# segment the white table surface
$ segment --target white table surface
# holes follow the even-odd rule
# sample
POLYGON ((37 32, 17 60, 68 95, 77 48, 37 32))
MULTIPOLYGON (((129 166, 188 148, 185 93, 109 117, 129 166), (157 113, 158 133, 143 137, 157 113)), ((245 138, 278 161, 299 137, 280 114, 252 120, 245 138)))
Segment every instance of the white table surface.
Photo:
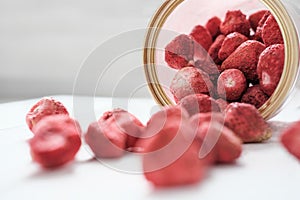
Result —
MULTIPOLYGON (((108 199, 194 199, 200 200, 235 199, 251 200, 256 199, 289 200, 300 199, 300 162, 286 152, 284 148, 278 142, 278 132, 269 142, 262 144, 245 144, 243 153, 235 165, 224 165, 214 166, 209 172, 205 180, 199 184, 191 186, 160 190, 153 188, 151 184, 146 181, 142 174, 125 172, 121 169, 133 167, 137 170, 142 166, 138 158, 128 154, 124 158, 114 161, 103 160, 105 164, 91 159, 92 157, 84 144, 80 150, 74 162, 64 167, 51 171, 45 171, 31 161, 27 141, 32 135, 25 123, 25 116, 28 110, 38 99, 0 104, 0 156, 2 160, 0 170, 0 200, 13 199, 108 199), (107 165, 120 167, 116 171, 107 165)), ((145 123, 151 114, 158 108, 152 99, 128 99, 95 98, 94 115, 78 113, 79 109, 91 102, 91 98, 85 97, 76 97, 75 102, 72 96, 55 96, 55 98, 63 102, 71 113, 77 117, 85 130, 88 123, 97 118, 105 111, 117 106, 123 107, 139 117, 145 123)), ((297 94, 288 106, 272 120, 286 122, 300 119, 300 114, 297 103, 300 99, 300 95, 297 94)))

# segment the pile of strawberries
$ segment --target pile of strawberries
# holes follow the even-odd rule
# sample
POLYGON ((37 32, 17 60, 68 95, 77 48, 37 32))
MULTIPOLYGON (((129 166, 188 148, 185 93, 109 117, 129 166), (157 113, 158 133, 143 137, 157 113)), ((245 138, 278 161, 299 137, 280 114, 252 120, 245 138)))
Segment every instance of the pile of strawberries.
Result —
MULTIPOLYGON (((33 135, 29 142, 32 159, 43 168, 57 168, 73 160, 81 145, 83 139, 90 148, 96 158, 119 158, 129 152, 138 154, 142 158, 144 177, 157 187, 164 187, 197 183, 204 179, 207 172, 212 165, 219 163, 234 163, 240 156, 242 152, 242 143, 264 141, 271 137, 271 129, 255 107, 250 104, 236 102, 228 104, 223 113, 216 110, 194 113, 180 105, 166 107, 151 116, 151 117, 145 126, 133 115, 123 109, 116 109, 106 112, 96 121, 91 123, 83 135, 78 122, 70 117, 67 110, 62 103, 52 98, 43 98, 34 105, 26 115, 26 121, 33 135)), ((300 159, 300 123, 298 122, 287 129, 282 135, 282 142, 290 152, 300 159)), ((186 104, 193 103, 193 99, 186 104)))
POLYGON ((189 35, 181 34, 174 38, 165 48, 165 62, 172 68, 178 70, 170 85, 170 90, 174 97, 176 103, 180 102, 186 96, 199 93, 211 96, 217 103, 221 102, 220 109, 227 102, 238 102, 249 103, 258 108, 262 106, 274 92, 280 80, 284 64, 284 49, 283 40, 280 29, 274 17, 269 11, 263 10, 255 12, 248 17, 239 10, 227 11, 224 21, 217 17, 213 17, 207 21, 205 26, 199 25, 195 26, 191 31, 189 35))

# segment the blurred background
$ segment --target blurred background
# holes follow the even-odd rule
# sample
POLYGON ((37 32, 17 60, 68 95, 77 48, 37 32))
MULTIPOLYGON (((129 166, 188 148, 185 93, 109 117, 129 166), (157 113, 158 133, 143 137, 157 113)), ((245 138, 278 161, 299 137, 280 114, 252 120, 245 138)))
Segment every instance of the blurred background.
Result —
MULTIPOLYGON (((74 82, 81 65, 91 52, 98 46, 110 38, 123 32, 147 27, 149 21, 157 8, 161 5, 164 0, 59 0, 0 0, 0 102, 38 97, 46 95, 68 94, 72 94, 74 82)), ((102 90, 96 90, 98 96, 106 96, 111 95, 110 83, 102 90)), ((134 62, 142 64, 142 52, 134 57, 134 62)), ((110 73, 106 79, 111 81, 118 80, 115 73, 110 73)), ((123 62, 121 67, 125 69, 131 65, 130 60, 127 62, 123 62)), ((139 95, 142 96, 149 95, 148 91, 145 87, 139 95)), ((85 95, 84 86, 79 92, 85 95)), ((120 94, 115 94, 122 96, 122 91, 120 94)), ((105 66, 98 65, 100 68, 105 66)), ((139 76, 143 77, 143 73, 139 76)))

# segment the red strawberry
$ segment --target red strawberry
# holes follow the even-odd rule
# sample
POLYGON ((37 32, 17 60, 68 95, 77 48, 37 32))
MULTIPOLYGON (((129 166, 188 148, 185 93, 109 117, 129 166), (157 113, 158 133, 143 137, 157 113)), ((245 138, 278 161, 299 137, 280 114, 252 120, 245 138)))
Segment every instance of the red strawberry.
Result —
MULTIPOLYGON (((186 110, 179 106, 166 106, 160 111, 154 114, 149 120, 146 127, 142 133, 142 134, 138 139, 135 146, 138 149, 140 149, 140 152, 146 152, 145 147, 150 142, 153 140, 156 140, 156 137, 160 137, 159 134, 163 133, 164 129, 170 126, 172 128, 173 126, 173 132, 177 132, 178 127, 180 127, 180 123, 186 124, 187 119, 188 120, 189 116, 186 110)), ((162 146, 157 147, 161 149, 162 146)))
POLYGON ((190 61, 193 60, 194 52, 194 43, 192 39, 191 40, 189 36, 182 34, 172 40, 165 48, 165 60, 169 66, 176 69, 180 69, 187 66, 190 61))
POLYGON ((224 126, 223 121, 224 123, 224 117, 216 115, 211 115, 211 121, 207 120, 207 121, 200 115, 204 115, 201 112, 200 114, 194 115, 191 120, 192 127, 197 130, 197 136, 203 141, 203 145, 207 148, 200 150, 200 154, 207 155, 214 154, 215 162, 227 163, 234 162, 241 155, 242 151, 242 142, 240 138, 235 135, 231 130, 224 126))
POLYGON ((35 125, 42 119, 46 116, 51 115, 62 114, 69 115, 68 111, 67 110, 62 103, 50 97, 44 97, 35 104, 29 111, 26 116, 26 122, 30 130, 32 131, 35 125))
POLYGON ((219 106, 218 105, 215 101, 214 99, 207 95, 203 94, 194 94, 184 97, 179 103, 179 105, 186 109, 188 112, 190 116, 191 116, 197 113, 202 113, 215 111, 213 112, 219 112, 220 110, 219 106))
POLYGON ((219 35, 215 40, 211 46, 210 47, 208 53, 210 57, 210 59, 214 61, 214 62, 218 64, 222 61, 218 58, 218 54, 221 47, 225 38, 225 36, 223 35, 219 35))
POLYGON ((80 140, 81 131, 80 127, 77 121, 73 120, 67 115, 51 115, 45 117, 33 128, 34 136, 29 142, 31 153, 33 160, 38 163, 45 168, 51 168, 58 167, 65 164, 70 161, 73 160, 81 145, 81 138, 80 140))
POLYGON ((232 11, 227 11, 225 18, 225 19, 222 24, 221 22, 220 29, 221 33, 225 35, 227 35, 230 33, 234 32, 238 32, 246 36, 249 36, 250 32, 250 24, 248 20, 246 19, 246 15, 245 15, 239 10, 234 10, 232 11))
POLYGON ((145 177, 157 187, 163 187, 196 183, 202 180, 206 171, 208 164, 205 159, 199 159, 198 153, 202 143, 198 140, 194 140, 195 136, 195 132, 190 126, 186 113, 179 107, 171 107, 158 112, 152 116, 147 125, 146 130, 146 135, 154 135, 144 143, 145 152, 143 155, 143 168, 145 177))
POLYGON ((213 93, 214 91, 214 87, 208 75, 204 72, 194 67, 185 67, 177 72, 171 83, 170 89, 173 95, 176 102, 180 101, 183 98, 188 95, 201 93, 206 94, 213 93))
POLYGON ((281 135, 281 142, 288 151, 290 153, 300 160, 300 121, 298 121, 290 125, 285 129, 281 135))
POLYGON ((254 105, 257 109, 261 107, 268 99, 269 98, 261 89, 259 85, 255 85, 253 86, 248 88, 247 90, 242 97, 241 100, 242 103, 246 103, 254 105))
POLYGON ((228 56, 234 52, 236 48, 242 44, 244 42, 248 40, 248 38, 242 34, 241 34, 237 32, 233 32, 233 33, 228 34, 225 38, 220 49, 218 53, 218 58, 221 60, 225 60, 228 56))
POLYGON ((252 28, 255 32, 259 24, 259 22, 265 14, 268 11, 266 10, 260 10, 256 12, 251 14, 249 17, 249 19, 248 19, 250 23, 251 28, 252 28))
POLYGON ((220 33, 220 24, 222 23, 220 19, 221 18, 219 18, 215 16, 211 18, 207 21, 207 22, 205 26, 207 30, 208 30, 213 38, 217 37, 220 33))
POLYGON ((270 46, 263 51, 260 56, 259 59, 257 68, 257 72, 261 89, 268 95, 271 96, 276 88, 280 80, 284 65, 284 45, 282 44, 276 44, 270 46))
POLYGON ((233 68, 241 70, 249 81, 253 83, 254 83, 258 82, 258 78, 256 70, 259 57, 261 53, 265 48, 265 45, 257 41, 253 40, 248 40, 240 45, 227 59, 222 62, 221 68, 222 70, 229 69, 233 69, 233 68))
POLYGON ((244 75, 240 70, 236 69, 228 69, 224 71, 223 71, 219 77, 218 80, 218 92, 219 96, 227 100, 232 101, 240 99, 240 98, 244 92, 247 88, 247 81, 244 75))
POLYGON ((261 142, 266 140, 270 138, 272 134, 269 126, 260 114, 259 112, 253 105, 249 104, 234 102, 236 103, 230 103, 227 107, 225 111, 225 125, 229 128, 246 143, 249 142, 261 142))
POLYGON ((135 151, 135 143, 142 133, 143 124, 134 116, 128 112, 124 110, 120 109, 114 109, 116 110, 105 112, 98 122, 91 123, 85 135, 85 139, 87 143, 90 147, 94 153, 96 157, 104 157, 109 158, 118 157, 122 156, 125 150, 135 151))
POLYGON ((212 43, 212 37, 209 31, 204 27, 200 25, 196 25, 198 26, 195 26, 190 34, 190 36, 194 39, 195 43, 196 43, 201 46, 201 47, 207 51, 209 51, 208 50, 212 43))
POLYGON ((275 44, 283 44, 283 38, 281 32, 281 31, 278 24, 277 25, 276 19, 272 16, 274 15, 270 15, 265 22, 262 28, 261 36, 263 41, 266 46, 269 46, 275 44))

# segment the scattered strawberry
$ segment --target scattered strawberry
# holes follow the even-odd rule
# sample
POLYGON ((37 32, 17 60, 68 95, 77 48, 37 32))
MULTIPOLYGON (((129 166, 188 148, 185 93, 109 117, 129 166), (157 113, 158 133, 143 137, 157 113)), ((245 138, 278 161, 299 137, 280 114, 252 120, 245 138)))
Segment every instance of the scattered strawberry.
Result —
POLYGON ((135 143, 142 133, 143 124, 134 116, 128 112, 124 110, 120 109, 114 109, 116 110, 105 112, 103 115, 98 121, 90 124, 85 136, 86 143, 90 146, 91 150, 94 152, 95 156, 100 158, 103 157, 109 158, 118 157, 122 156, 126 150, 134 151, 138 151, 138 149, 135 149, 135 143))
POLYGON ((233 11, 227 11, 225 18, 225 19, 222 24, 221 22, 220 29, 221 33, 225 35, 227 35, 230 33, 234 32, 238 32, 246 36, 249 36, 250 32, 250 24, 248 20, 246 19, 246 15, 245 15, 239 10, 235 10, 233 11))
POLYGON ((240 98, 246 89, 247 87, 247 83, 246 79, 244 75, 240 70, 236 69, 227 69, 221 73, 218 79, 218 86, 217 88, 219 96, 227 100, 232 101, 240 99, 240 98))
POLYGON ((204 72, 194 67, 185 67, 178 71, 173 79, 171 83, 170 89, 173 95, 176 102, 180 101, 183 98, 188 95, 201 93, 208 94, 214 91, 214 87, 208 75, 204 72))
MULTIPOLYGON (((144 148, 153 140, 158 140, 155 138, 159 137, 160 134, 164 133, 165 128, 171 127, 169 128, 172 129, 172 132, 178 132, 178 130, 177 130, 181 123, 186 124, 188 119, 189 119, 189 115, 185 109, 180 106, 166 106, 160 111, 151 116, 142 134, 138 139, 136 143, 135 147, 140 150, 140 152, 146 153, 150 153, 144 148)), ((163 145, 159 147, 159 144, 156 145, 157 149, 154 150, 156 150, 163 147, 163 145)))
POLYGON ((197 136, 202 140, 204 145, 206 149, 201 149, 199 154, 207 155, 214 154, 215 162, 225 163, 229 163, 234 162, 238 158, 239 158, 242 152, 242 142, 240 138, 235 135, 236 134, 226 127, 225 127, 223 123, 220 123, 220 119, 214 121, 206 122, 197 118, 203 113, 195 115, 191 119, 192 126, 197 130, 197 136), (197 125, 197 127, 194 126, 197 125))
POLYGON ((272 134, 269 126, 263 118, 259 112, 253 105, 249 104, 234 102, 236 103, 230 103, 227 107, 225 111, 225 125, 229 128, 246 143, 251 142, 261 142, 266 140, 270 138, 272 134))
POLYGON ((194 140, 195 134, 189 123, 187 116, 180 107, 171 107, 160 111, 152 116, 148 123, 145 131, 146 135, 154 135, 144 143, 145 153, 142 158, 144 175, 147 180, 157 187, 164 187, 197 183, 203 179, 208 165, 206 159, 199 159, 198 153, 202 143, 198 140, 194 140))
POLYGON ((284 45, 282 44, 276 44, 270 46, 264 50, 261 54, 259 58, 257 69, 257 72, 261 89, 270 97, 276 88, 280 80, 283 69, 284 63, 284 45))
POLYGON ((50 115, 42 118, 39 123, 35 125, 32 131, 34 132, 34 137, 29 140, 30 149, 33 160, 45 168, 53 168, 61 166, 73 160, 81 145, 81 138, 80 140, 81 131, 80 127, 77 121, 73 120, 67 115, 50 115))
POLYGON ((189 36, 182 34, 172 40, 165 48, 165 60, 169 66, 176 69, 180 69, 187 66, 190 61, 193 60, 194 52, 194 44, 193 40, 191 40, 189 36))
POLYGON ((258 82, 258 78, 256 70, 259 57, 261 53, 265 48, 265 45, 257 41, 253 40, 248 40, 240 45, 226 60, 224 60, 221 66, 222 71, 223 70, 228 69, 234 69, 232 68, 238 69, 242 71, 246 77, 248 81, 254 83, 258 82))
POLYGON ((46 116, 51 115, 62 114, 69 115, 68 111, 67 110, 62 103, 50 97, 44 97, 35 104, 29 111, 26 116, 26 122, 30 130, 32 131, 35 125, 42 119, 46 116))
POLYGON ((220 33, 220 24, 222 23, 220 18, 219 18, 215 16, 211 18, 207 21, 207 22, 205 26, 206 28, 210 33, 213 38, 216 38, 220 33))
POLYGON ((290 153, 300 160, 300 121, 298 121, 290 125, 285 129, 281 135, 281 142, 287 150, 290 153))
POLYGON ((225 60, 228 56, 234 52, 236 48, 242 44, 244 42, 248 40, 248 38, 242 34, 241 34, 237 32, 233 32, 233 33, 228 34, 225 38, 220 49, 218 53, 218 58, 221 60, 225 60))
POLYGON ((268 99, 269 97, 261 90, 260 85, 255 85, 250 87, 249 87, 242 97, 241 100, 242 103, 246 103, 254 105, 257 109, 261 107, 268 99))
POLYGON ((179 105, 186 109, 190 116, 191 116, 197 113, 202 113, 215 111, 213 112, 219 112, 220 110, 219 106, 218 105, 215 101, 214 99, 207 95, 203 94, 193 94, 189 95, 180 100, 179 105))

